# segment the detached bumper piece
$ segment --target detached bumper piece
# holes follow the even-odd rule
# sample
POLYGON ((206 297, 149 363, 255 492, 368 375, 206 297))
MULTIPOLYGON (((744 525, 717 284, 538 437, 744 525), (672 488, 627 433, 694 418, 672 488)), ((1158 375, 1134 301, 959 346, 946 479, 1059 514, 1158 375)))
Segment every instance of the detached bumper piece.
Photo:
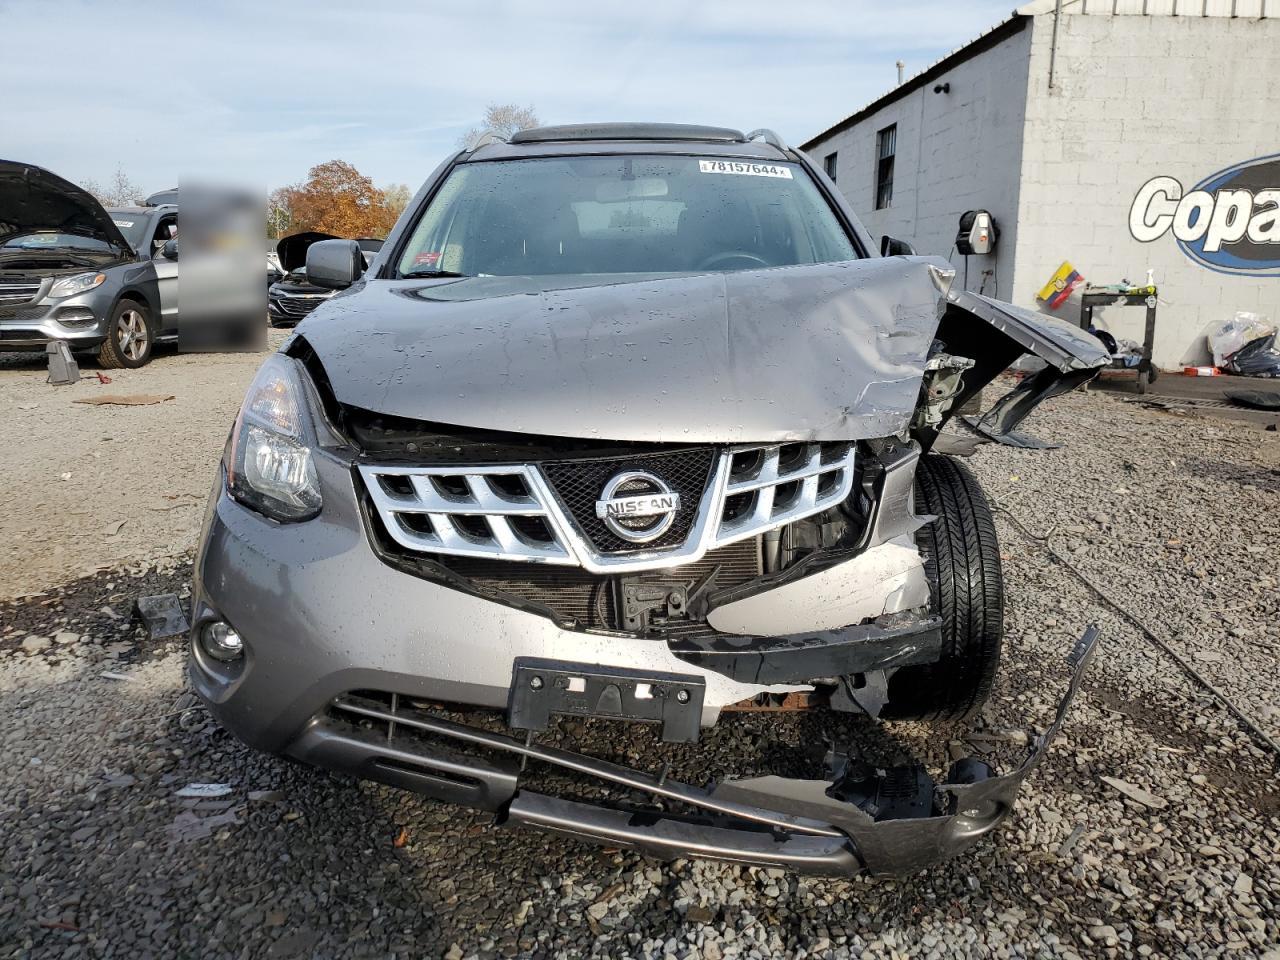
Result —
POLYGON ((1033 738, 1026 758, 1012 771, 998 776, 981 760, 958 760, 942 784, 935 784, 919 764, 883 769, 834 751, 828 757, 829 779, 809 780, 769 776, 723 782, 704 789, 576 753, 441 719, 423 710, 352 695, 335 699, 331 712, 313 722, 288 752, 301 759, 496 813, 499 823, 532 827, 569 837, 632 848, 658 858, 698 857, 833 876, 910 874, 957 854, 993 830, 1008 815, 1023 781, 1041 761, 1062 724, 1098 644, 1099 629, 1088 627, 1067 659, 1072 673, 1050 728, 1033 738), (603 805, 548 796, 520 788, 520 778, 529 762, 546 764, 643 796, 644 806, 603 805), (506 760, 481 759, 481 753, 505 754, 506 760))
POLYGON ((874 622, 803 634, 762 638, 719 633, 678 637, 669 641, 670 650, 682 660, 741 682, 763 684, 801 683, 816 677, 836 677, 938 661, 941 655, 941 617, 919 616, 904 612, 884 615, 874 622))

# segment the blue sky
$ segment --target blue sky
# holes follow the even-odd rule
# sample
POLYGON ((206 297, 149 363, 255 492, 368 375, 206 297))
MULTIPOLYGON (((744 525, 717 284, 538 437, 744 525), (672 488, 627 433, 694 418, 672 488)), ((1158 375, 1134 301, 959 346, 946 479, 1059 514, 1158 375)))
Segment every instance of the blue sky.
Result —
POLYGON ((1009 15, 1012 1, 885 3, 830 0, 652 0, 624 3, 582 0, 417 2, 263 0, 193 3, 122 0, 0 0, 0 18, 6 39, 0 65, 0 157, 37 163, 73 180, 109 180, 118 164, 144 192, 167 187, 183 176, 229 179, 268 189, 300 180, 311 165, 335 158, 348 160, 379 183, 406 182, 415 189, 492 101, 532 104, 544 123, 614 120, 657 120, 774 128, 793 144, 801 142, 892 87, 898 58, 911 74, 1009 15))

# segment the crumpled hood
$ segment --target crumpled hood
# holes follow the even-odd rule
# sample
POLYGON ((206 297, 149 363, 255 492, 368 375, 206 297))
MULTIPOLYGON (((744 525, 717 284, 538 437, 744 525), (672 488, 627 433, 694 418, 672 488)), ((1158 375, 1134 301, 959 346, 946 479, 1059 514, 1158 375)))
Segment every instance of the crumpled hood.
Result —
POLYGON ((739 272, 610 282, 583 278, 474 278, 449 282, 371 280, 324 304, 297 329, 317 353, 339 402, 384 414, 491 430, 625 441, 714 443, 860 439, 890 435, 906 429, 919 393, 924 364, 938 321, 939 294, 929 268, 948 268, 943 260, 899 257, 739 272))
POLYGON ((0 159, 0 237, 39 231, 53 231, 94 238, 115 247, 128 256, 132 255, 131 248, 102 205, 86 190, 38 166, 0 159))

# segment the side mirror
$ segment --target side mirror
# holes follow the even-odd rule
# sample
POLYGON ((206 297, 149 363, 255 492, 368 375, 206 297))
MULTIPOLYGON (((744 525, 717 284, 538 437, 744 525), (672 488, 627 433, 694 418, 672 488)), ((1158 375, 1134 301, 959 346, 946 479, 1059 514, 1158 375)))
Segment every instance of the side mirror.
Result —
POLYGON ((161 252, 162 257, 166 259, 175 261, 179 259, 179 253, 178 242, 176 238, 172 238, 164 242, 161 252))
POLYGON ((886 257, 903 255, 906 256, 914 256, 916 252, 913 246, 908 242, 885 235, 881 241, 881 254, 886 257))
POLYGON ((308 282, 319 287, 338 290, 351 286, 364 272, 363 252, 355 240, 331 239, 314 242, 307 248, 305 268, 308 282))

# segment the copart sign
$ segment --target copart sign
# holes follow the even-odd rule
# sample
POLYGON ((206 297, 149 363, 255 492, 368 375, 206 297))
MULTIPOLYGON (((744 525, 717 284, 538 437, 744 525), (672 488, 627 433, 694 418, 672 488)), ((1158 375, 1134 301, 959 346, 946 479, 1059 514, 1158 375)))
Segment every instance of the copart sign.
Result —
POLYGON ((1136 194, 1128 217, 1131 236, 1142 242, 1153 242, 1171 232, 1184 254, 1209 269, 1228 274, 1280 276, 1280 154, 1249 160, 1213 174, 1186 192, 1178 179, 1161 175, 1146 182, 1136 194))

